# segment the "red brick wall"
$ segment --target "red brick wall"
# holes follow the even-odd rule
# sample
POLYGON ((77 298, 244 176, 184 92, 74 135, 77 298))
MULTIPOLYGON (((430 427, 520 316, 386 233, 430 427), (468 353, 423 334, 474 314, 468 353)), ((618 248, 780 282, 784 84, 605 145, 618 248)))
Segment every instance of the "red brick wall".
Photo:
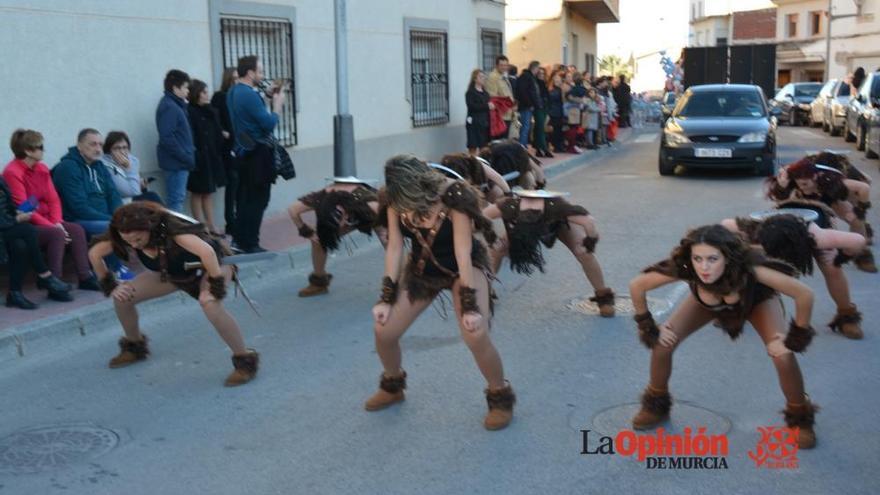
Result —
POLYGON ((737 12, 733 12, 733 33, 732 40, 749 40, 764 39, 771 40, 776 38, 776 8, 765 9, 737 12))

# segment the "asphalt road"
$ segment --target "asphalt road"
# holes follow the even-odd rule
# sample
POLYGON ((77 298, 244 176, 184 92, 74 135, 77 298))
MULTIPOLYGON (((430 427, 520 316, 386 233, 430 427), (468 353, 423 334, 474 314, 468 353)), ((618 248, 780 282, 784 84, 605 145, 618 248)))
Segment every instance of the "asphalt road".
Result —
MULTIPOLYGON (((819 277, 806 280, 818 293, 812 322, 820 332, 807 353, 799 357, 809 394, 823 407, 817 418, 818 448, 798 453, 798 469, 758 469, 747 453, 757 447, 759 426, 780 425, 784 401, 762 343, 751 328, 735 343, 711 326, 692 336, 677 352, 671 390, 676 400, 670 432, 701 427, 730 439, 726 470, 655 470, 627 455, 583 455, 583 430, 591 430, 591 443, 626 428, 647 379, 648 352, 639 344, 630 313, 606 320, 579 311, 592 291, 570 254, 561 245, 548 252, 548 273, 528 278, 502 270, 493 336, 519 400, 510 428, 488 433, 480 425, 485 409, 482 380, 454 325, 429 308, 402 341, 409 384, 406 403, 382 412, 366 413, 361 404, 376 389, 380 366, 373 345, 370 309, 377 296, 383 262, 376 242, 354 256, 337 255, 329 265, 335 276, 330 295, 304 300, 295 297, 306 272, 282 267, 251 288, 264 313, 259 319, 238 299, 229 304, 245 330, 248 344, 261 352, 262 368, 256 381, 233 390, 221 383, 231 368, 227 351, 192 301, 176 302, 143 318, 143 329, 153 340, 150 360, 125 369, 107 370, 106 361, 115 354, 118 335, 112 328, 96 337, 0 365, 0 494, 135 494, 514 493, 727 493, 872 494, 880 492, 876 473, 880 451, 874 416, 879 407, 878 277, 847 268, 854 299, 864 313, 866 339, 852 342, 826 329, 835 309, 819 277)), ((624 295, 628 281, 643 267, 664 257, 688 228, 769 207, 761 195, 762 178, 736 173, 694 173, 662 179, 657 173, 657 135, 641 135, 602 161, 551 178, 550 187, 568 191, 598 219, 601 236, 598 253, 610 285, 624 295)), ((853 147, 816 130, 783 128, 780 134, 780 160, 789 161, 812 149, 853 147)), ((655 310, 662 313, 684 293, 678 285, 651 293, 655 310)), ((880 184, 877 165, 854 153, 851 157, 880 184)), ((880 216, 872 210, 870 220, 880 225, 880 216)))

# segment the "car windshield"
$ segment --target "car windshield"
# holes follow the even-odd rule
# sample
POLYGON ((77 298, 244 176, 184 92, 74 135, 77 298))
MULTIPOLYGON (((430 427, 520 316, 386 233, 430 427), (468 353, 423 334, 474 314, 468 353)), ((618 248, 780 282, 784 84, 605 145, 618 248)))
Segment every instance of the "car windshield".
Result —
POLYGON ((848 83, 844 82, 840 84, 839 83, 838 89, 837 96, 849 96, 850 94, 850 86, 848 83))
POLYGON ((753 118, 765 116, 764 106, 759 95, 756 91, 708 91, 704 92, 693 92, 684 103, 677 116, 686 118, 705 117, 746 117, 753 118))
POLYGON ((795 97, 815 97, 821 89, 821 84, 817 83, 815 84, 803 85, 799 85, 795 86, 795 97))

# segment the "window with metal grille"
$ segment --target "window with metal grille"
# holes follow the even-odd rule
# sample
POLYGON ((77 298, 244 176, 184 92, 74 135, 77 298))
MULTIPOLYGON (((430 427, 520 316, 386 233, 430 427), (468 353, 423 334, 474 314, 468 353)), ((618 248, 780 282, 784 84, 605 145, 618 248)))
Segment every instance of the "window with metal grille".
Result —
POLYGON ((497 56, 502 54, 502 33, 499 31, 483 29, 480 34, 481 34, 482 69, 487 72, 493 70, 495 66, 495 60, 497 56))
POLYGON ((448 79, 447 48, 447 36, 446 32, 410 30, 412 119, 414 127, 437 125, 449 122, 448 79))
POLYGON ((297 144, 296 108, 292 24, 286 20, 265 19, 234 17, 220 17, 221 35, 224 68, 236 67, 240 57, 252 55, 258 56, 263 66, 265 79, 269 81, 285 81, 284 91, 287 96, 274 135, 283 146, 291 146, 297 144))

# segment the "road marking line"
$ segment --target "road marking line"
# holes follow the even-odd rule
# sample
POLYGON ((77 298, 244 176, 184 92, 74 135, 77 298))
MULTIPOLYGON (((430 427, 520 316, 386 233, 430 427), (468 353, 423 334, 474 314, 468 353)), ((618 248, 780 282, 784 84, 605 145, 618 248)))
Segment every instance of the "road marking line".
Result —
POLYGON ((635 143, 650 143, 656 141, 660 134, 642 134, 637 137, 632 141, 635 143))

